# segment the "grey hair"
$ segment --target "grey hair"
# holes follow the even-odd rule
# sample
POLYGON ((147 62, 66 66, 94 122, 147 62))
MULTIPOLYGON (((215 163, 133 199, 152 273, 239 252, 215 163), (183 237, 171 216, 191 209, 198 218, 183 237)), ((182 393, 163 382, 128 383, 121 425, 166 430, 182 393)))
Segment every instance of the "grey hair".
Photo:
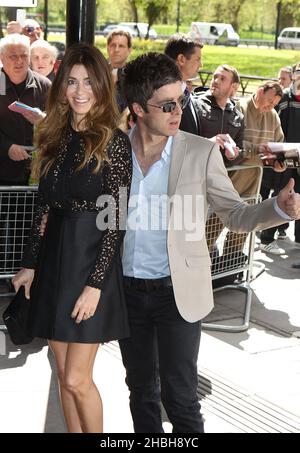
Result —
POLYGON ((56 60, 58 53, 58 49, 54 46, 52 45, 48 42, 42 39, 38 39, 32 43, 30 47, 31 51, 31 54, 35 49, 39 48, 47 50, 50 52, 54 60, 56 60))
POLYGON ((5 54, 7 46, 17 45, 21 45, 27 48, 29 53, 30 53, 30 40, 27 36, 15 33, 13 34, 9 34, 0 40, 0 55, 1 55, 5 54))

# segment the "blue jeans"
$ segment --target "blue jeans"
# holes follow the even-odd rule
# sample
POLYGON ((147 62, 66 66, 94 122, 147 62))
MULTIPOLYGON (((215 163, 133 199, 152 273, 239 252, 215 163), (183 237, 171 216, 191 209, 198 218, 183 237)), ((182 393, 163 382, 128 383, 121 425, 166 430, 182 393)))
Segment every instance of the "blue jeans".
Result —
POLYGON ((175 433, 204 433, 203 423, 197 393, 198 382, 197 361, 200 341, 201 327, 200 321, 193 323, 186 322, 180 315, 176 306, 172 287, 146 291, 125 287, 126 299, 128 309, 131 337, 127 339, 119 341, 124 365, 127 373, 126 382, 130 391, 130 406, 135 432, 152 433, 163 433, 160 402, 162 401, 175 433))

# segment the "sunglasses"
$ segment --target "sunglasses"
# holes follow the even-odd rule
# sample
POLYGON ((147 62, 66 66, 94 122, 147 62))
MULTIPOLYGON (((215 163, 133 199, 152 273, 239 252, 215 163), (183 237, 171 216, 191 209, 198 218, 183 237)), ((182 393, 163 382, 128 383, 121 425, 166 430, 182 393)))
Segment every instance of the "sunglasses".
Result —
POLYGON ((164 113, 170 113, 174 111, 177 105, 178 104, 182 110, 186 107, 189 101, 189 96, 184 96, 175 101, 169 101, 165 102, 160 106, 155 105, 148 103, 146 104, 148 105, 157 108, 161 109, 164 113))

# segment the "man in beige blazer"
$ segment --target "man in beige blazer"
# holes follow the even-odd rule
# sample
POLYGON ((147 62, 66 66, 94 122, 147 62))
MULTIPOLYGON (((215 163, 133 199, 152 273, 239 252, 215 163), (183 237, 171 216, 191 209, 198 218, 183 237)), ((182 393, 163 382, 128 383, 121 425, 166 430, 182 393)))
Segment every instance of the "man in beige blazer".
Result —
POLYGON ((173 427, 173 432, 198 433, 203 432, 203 425, 197 393, 197 361, 200 340, 201 320, 213 309, 213 298, 209 256, 204 233, 208 204, 229 229, 238 232, 244 232, 284 223, 287 219, 300 217, 300 195, 292 193, 294 180, 275 198, 267 200, 260 205, 250 206, 243 203, 228 177, 218 147, 208 140, 188 133, 178 131, 182 112, 186 102, 182 90, 181 75, 175 63, 165 55, 150 53, 139 57, 126 66, 122 88, 130 108, 137 118, 137 122, 130 135, 133 152, 133 176, 129 203, 127 229, 124 242, 123 266, 125 291, 132 337, 120 341, 122 356, 127 375, 126 379, 130 392, 130 407, 136 432, 163 432, 160 405, 162 401, 173 427))

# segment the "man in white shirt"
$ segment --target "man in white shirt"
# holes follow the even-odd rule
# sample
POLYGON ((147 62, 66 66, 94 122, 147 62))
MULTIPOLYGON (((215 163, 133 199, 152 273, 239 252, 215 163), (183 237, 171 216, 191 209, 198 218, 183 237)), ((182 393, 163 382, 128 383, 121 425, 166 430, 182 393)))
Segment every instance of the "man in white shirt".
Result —
POLYGON ((141 56, 127 65, 122 80, 122 87, 130 109, 137 117, 136 125, 129 134, 133 150, 133 176, 129 203, 127 229, 124 242, 123 263, 125 291, 132 337, 120 341, 122 356, 127 375, 126 379, 130 392, 130 405, 135 432, 153 433, 163 432, 160 404, 161 400, 176 433, 200 433, 204 431, 197 393, 198 381, 197 362, 200 342, 201 320, 213 309, 213 301, 209 254, 205 238, 205 223, 209 204, 227 227, 239 233, 282 223, 287 219, 300 217, 300 195, 292 193, 293 179, 278 196, 259 205, 250 206, 242 202, 228 177, 218 146, 206 139, 179 130, 182 112, 187 102, 182 90, 181 74, 175 63, 166 55, 151 53, 141 56))

